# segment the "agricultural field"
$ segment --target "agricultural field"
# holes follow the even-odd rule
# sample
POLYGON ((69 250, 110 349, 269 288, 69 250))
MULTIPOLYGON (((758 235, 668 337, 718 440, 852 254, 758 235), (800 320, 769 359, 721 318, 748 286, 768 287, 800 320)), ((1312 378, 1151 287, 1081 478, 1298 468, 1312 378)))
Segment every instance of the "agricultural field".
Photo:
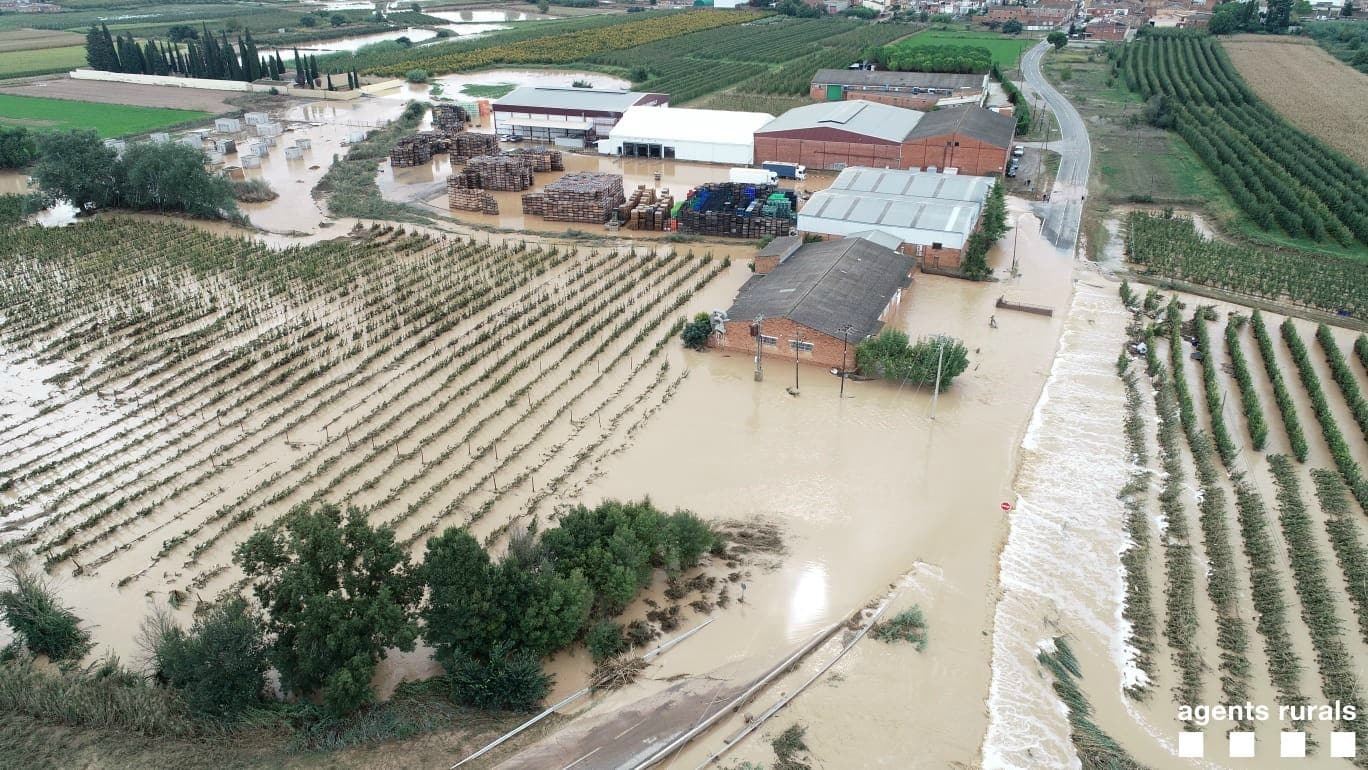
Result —
POLYGON ((51 30, 18 29, 0 32, 0 52, 57 48, 79 45, 83 45, 84 37, 78 34, 51 30))
MULTIPOLYGON (((1123 556, 1131 660, 1145 676, 1126 693, 1157 722, 1171 723, 1177 704, 1197 702, 1363 703, 1355 669, 1368 644, 1368 583, 1364 583, 1365 523, 1353 506, 1368 503, 1368 485, 1360 470, 1367 455, 1355 417, 1367 411, 1361 393, 1368 381, 1361 364, 1351 369, 1352 347, 1368 341, 1342 330, 1183 295, 1164 297, 1152 289, 1142 298, 1123 283, 1122 294, 1133 315, 1127 336, 1149 344, 1146 356, 1122 355, 1116 364, 1127 391, 1124 425, 1127 449, 1136 462, 1121 494, 1131 546, 1123 556)), ((1189 724, 1180 729, 1205 729, 1209 740, 1226 729, 1254 729, 1260 741, 1276 743, 1278 729, 1337 729, 1357 732, 1360 747, 1368 731, 1360 721, 1328 722, 1327 717, 1301 715, 1263 723, 1238 715, 1209 725, 1189 724)))
MULTIPOLYGON (((2 342, 6 376, 16 379, 0 440, 4 532, 49 566, 117 584, 138 606, 145 591, 209 596, 243 587, 230 553, 257 525, 268 525, 297 503, 318 498, 362 508, 374 524, 389 524, 404 547, 417 554, 430 536, 459 525, 490 546, 539 517, 544 522, 592 476, 598 463, 639 429, 688 374, 666 365, 661 352, 677 335, 676 323, 689 299, 727 266, 704 255, 583 250, 437 238, 376 226, 324 244, 276 251, 246 240, 222 238, 175 223, 108 218, 61 230, 10 230, 3 242, 0 307, 23 322, 7 324, 2 342)), ((88 607, 94 623, 124 623, 119 614, 88 607)))
POLYGON ((1294 238, 1353 249, 1368 243, 1368 178, 1352 161, 1302 133, 1257 99, 1233 68, 1222 49, 1208 37, 1184 33, 1153 33, 1123 48, 1121 68, 1129 87, 1147 100, 1160 96, 1150 121, 1171 125, 1226 189, 1241 211, 1259 228, 1294 238))
POLYGON ((899 47, 940 46, 972 46, 987 48, 992 55, 992 61, 1004 70, 1015 68, 1024 52, 1038 41, 1034 38, 1011 37, 997 33, 962 30, 928 30, 902 42, 899 47))
POLYGON ((1221 46, 1228 54, 1232 64, 1254 93, 1292 124, 1352 159, 1362 167, 1368 167, 1368 99, 1347 97, 1368 92, 1368 75, 1357 71, 1302 38, 1279 36, 1245 35, 1222 40, 1221 46))
POLYGON ((0 122, 38 129, 94 129, 103 137, 112 137, 145 132, 210 117, 209 113, 186 110, 127 106, 0 94, 0 122))
POLYGON ((75 46, 0 52, 0 79, 15 78, 66 72, 86 65, 85 48, 83 44, 75 46))

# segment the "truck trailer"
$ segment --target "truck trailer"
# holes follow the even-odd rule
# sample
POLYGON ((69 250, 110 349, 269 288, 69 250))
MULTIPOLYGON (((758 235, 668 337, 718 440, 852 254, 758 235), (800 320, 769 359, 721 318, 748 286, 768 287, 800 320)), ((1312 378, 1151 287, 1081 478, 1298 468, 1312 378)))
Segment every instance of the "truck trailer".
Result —
POLYGON ((766 169, 732 168, 729 173, 729 181, 738 184, 761 185, 776 185, 779 175, 774 171, 766 169))
POLYGON ((767 161, 762 164, 763 169, 775 172, 779 178, 799 180, 804 180, 806 176, 806 167, 799 164, 783 162, 767 161))

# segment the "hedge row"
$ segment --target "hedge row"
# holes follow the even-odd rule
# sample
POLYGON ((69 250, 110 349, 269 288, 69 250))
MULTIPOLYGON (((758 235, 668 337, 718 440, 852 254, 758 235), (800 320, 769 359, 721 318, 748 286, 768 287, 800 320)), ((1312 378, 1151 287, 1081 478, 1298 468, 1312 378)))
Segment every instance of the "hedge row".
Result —
POLYGON ((1368 439, 1368 401, 1364 398, 1353 373, 1336 342, 1328 326, 1322 323, 1317 327, 1316 338, 1324 353, 1333 378, 1339 387, 1355 419, 1364 435, 1368 439))
POLYGON ((1322 428, 1322 432, 1331 453, 1332 459, 1354 496, 1363 508, 1368 509, 1368 478, 1364 477, 1343 436, 1313 367, 1307 350, 1289 317, 1281 326, 1281 333, 1292 355, 1305 389, 1311 401, 1313 410, 1322 428))
POLYGON ((1241 349, 1239 338, 1239 331, 1245 320, 1241 315, 1229 319, 1224 332, 1227 351, 1232 363, 1233 373, 1239 388, 1247 427, 1253 447, 1256 451, 1262 451, 1266 443, 1268 429, 1258 394, 1246 358, 1241 349))
POLYGON ((1282 377, 1276 360, 1272 342, 1259 311, 1255 310, 1252 316, 1252 326, 1265 368, 1273 389, 1276 401, 1282 416, 1291 451, 1299 462, 1305 462, 1308 452, 1308 447, 1293 403, 1282 377))

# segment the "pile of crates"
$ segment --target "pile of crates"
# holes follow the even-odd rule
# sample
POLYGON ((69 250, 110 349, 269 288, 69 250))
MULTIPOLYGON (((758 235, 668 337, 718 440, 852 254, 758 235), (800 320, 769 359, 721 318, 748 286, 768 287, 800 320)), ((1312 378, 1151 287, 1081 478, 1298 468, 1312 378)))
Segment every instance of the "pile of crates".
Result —
POLYGON ((402 138, 395 144, 389 154, 390 163, 393 168, 419 166, 430 162, 432 155, 432 148, 429 138, 419 135, 402 138))
POLYGON ((450 208, 469 211, 475 211, 487 214, 495 215, 499 214, 499 207, 496 199, 487 191, 475 187, 463 186, 462 181, 462 176, 453 174, 447 180, 448 202, 450 208))
POLYGON ((468 132, 462 132, 454 137, 449 146, 450 162, 455 163, 463 163, 475 157, 497 155, 501 153, 499 142, 497 137, 491 134, 484 134, 468 132))
POLYGON ((540 215, 551 221, 565 221, 604 224, 626 200, 623 189, 623 176, 597 172, 575 172, 567 175, 548 185, 540 192, 526 194, 522 196, 523 213, 540 215))
POLYGON ((462 187, 504 191, 520 191, 530 189, 534 183, 532 162, 525 157, 502 155, 472 157, 459 174, 453 173, 451 179, 459 179, 462 187))
POLYGON ((669 229, 675 200, 667 188, 658 192, 653 189, 647 189, 645 185, 639 185, 623 205, 617 208, 617 218, 623 227, 634 230, 651 230, 660 231, 669 229))
POLYGON ((677 214, 679 231, 703 235, 755 239, 771 236, 785 236, 796 227, 797 200, 793 192, 779 189, 770 185, 751 185, 732 183, 707 184, 692 191, 677 214))
POLYGON ((470 117, 466 110, 460 106, 447 104, 437 104, 432 107, 432 125, 436 130, 450 134, 455 134, 463 131, 466 123, 470 122, 470 117))
POLYGON ((541 149, 536 150, 530 149, 518 149, 503 153, 509 156, 526 158, 532 163, 532 170, 536 172, 557 171, 564 171, 563 155, 560 151, 541 149))

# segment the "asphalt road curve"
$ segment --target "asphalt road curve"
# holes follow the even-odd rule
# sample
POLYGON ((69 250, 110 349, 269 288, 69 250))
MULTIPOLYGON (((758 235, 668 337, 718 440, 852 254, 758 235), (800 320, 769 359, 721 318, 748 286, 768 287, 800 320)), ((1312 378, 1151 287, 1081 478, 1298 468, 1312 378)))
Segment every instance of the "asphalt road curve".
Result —
POLYGON ((1061 140, 1050 144, 1061 153, 1060 167, 1051 191, 1049 202, 1043 205, 1043 233, 1056 248, 1072 252, 1077 244, 1091 162, 1091 146, 1084 121, 1072 104, 1045 79, 1041 70, 1041 61, 1050 45, 1042 40, 1038 45, 1028 50, 1022 58, 1021 69, 1024 80, 1029 90, 1043 99, 1055 116, 1060 129, 1061 140))

